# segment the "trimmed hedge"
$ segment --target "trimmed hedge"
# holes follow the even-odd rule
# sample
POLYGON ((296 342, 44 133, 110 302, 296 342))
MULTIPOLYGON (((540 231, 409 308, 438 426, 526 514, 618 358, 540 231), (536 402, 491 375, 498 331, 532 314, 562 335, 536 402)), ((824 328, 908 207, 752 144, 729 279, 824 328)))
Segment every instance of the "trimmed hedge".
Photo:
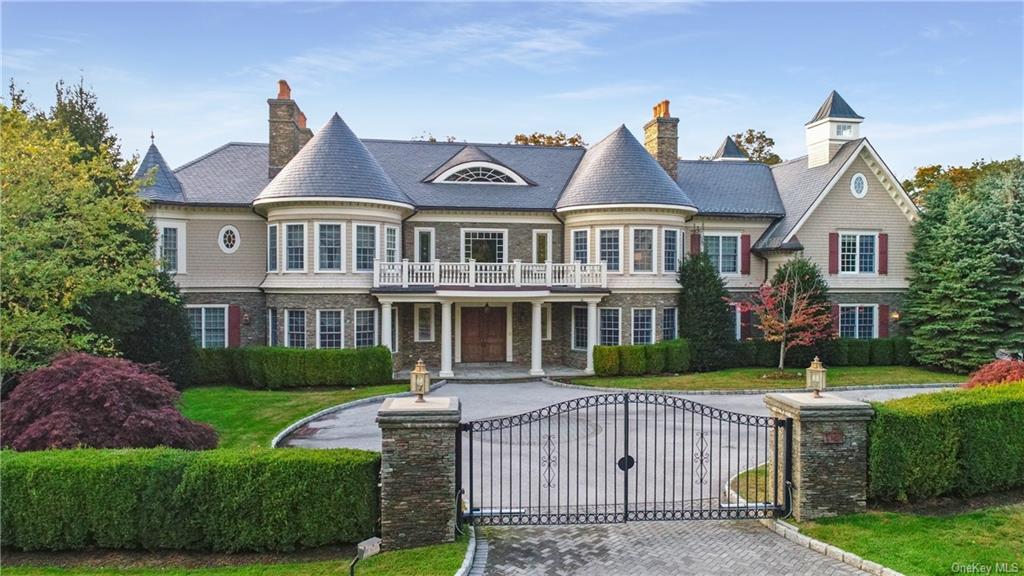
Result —
POLYGON ((646 357, 646 374, 660 374, 666 372, 666 350, 664 345, 658 344, 643 346, 646 357))
POLYGON ((853 366, 866 366, 870 365, 870 360, 871 340, 863 339, 849 339, 847 345, 848 365, 853 366))
POLYGON ((5 545, 22 550, 71 550, 92 547, 123 549, 189 549, 222 551, 275 551, 358 542, 374 533, 379 512, 377 489, 379 454, 357 450, 272 449, 193 451, 158 449, 103 450, 84 449, 18 453, 5 451, 0 466, 0 519, 5 545))
POLYGON ((221 384, 270 389, 319 386, 364 386, 391 383, 393 370, 391 353, 383 346, 355 349, 306 349, 275 347, 255 347, 204 349, 199 351, 199 382, 203 384, 221 384))
POLYGON ((911 354, 911 346, 909 338, 900 336, 902 337, 892 337, 891 339, 893 343, 893 364, 898 365, 911 365, 913 362, 913 358, 911 354))
MULTIPOLYGON (((843 339, 824 341, 809 347, 796 347, 787 351, 785 362, 786 368, 807 368, 816 355, 825 364, 831 366, 908 365, 912 363, 909 341, 904 336, 871 340, 843 339)), ((778 343, 752 339, 739 342, 734 357, 735 367, 756 367, 773 368, 778 366, 778 343)))
POLYGON ((647 368, 646 357, 644 346, 636 345, 619 346, 621 374, 628 376, 641 375, 645 373, 647 368))
POLYGON ((886 501, 914 501, 946 495, 970 496, 1024 487, 1024 395, 1024 381, 1002 386, 927 394, 875 404, 876 413, 869 429, 869 495, 874 499, 886 501))
POLYGON ((594 346, 594 365, 596 376, 633 376, 645 374, 680 373, 690 371, 690 350, 686 340, 678 339, 646 345, 594 346))
POLYGON ((620 354, 617 346, 603 346, 599 345, 594 347, 594 367, 596 375, 601 376, 613 376, 621 373, 620 364, 620 354))
POLYGON ((887 338, 879 338, 881 339, 870 340, 870 364, 876 366, 888 366, 893 364, 894 356, 894 348, 892 340, 887 338))
POLYGON ((666 371, 676 374, 684 373, 690 371, 691 361, 689 343, 684 339, 675 339, 677 340, 667 341, 662 343, 666 350, 666 363, 665 367, 666 371))

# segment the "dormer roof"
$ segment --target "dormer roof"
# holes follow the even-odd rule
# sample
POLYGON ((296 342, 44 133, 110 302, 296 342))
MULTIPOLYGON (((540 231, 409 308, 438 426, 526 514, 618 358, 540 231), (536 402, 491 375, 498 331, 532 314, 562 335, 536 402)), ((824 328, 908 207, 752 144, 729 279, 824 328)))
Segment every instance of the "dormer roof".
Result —
POLYGON ((158 202, 185 203, 186 199, 180 182, 173 172, 168 166, 155 144, 151 144, 146 153, 135 174, 136 179, 147 177, 153 171, 153 182, 139 191, 140 195, 149 200, 158 202))
POLYGON ((747 154, 740 149, 731 136, 727 136, 712 158, 715 160, 748 160, 747 154))
POLYGON ((834 119, 863 120, 864 118, 856 113, 848 103, 841 97, 837 91, 832 90, 815 115, 806 125, 809 125, 828 118, 834 119))
POLYGON ((435 170, 421 181, 430 182, 438 181, 439 177, 452 170, 465 165, 488 165, 502 170, 527 184, 534 185, 536 184, 516 173, 513 169, 499 161, 476 145, 468 144, 463 147, 435 170))

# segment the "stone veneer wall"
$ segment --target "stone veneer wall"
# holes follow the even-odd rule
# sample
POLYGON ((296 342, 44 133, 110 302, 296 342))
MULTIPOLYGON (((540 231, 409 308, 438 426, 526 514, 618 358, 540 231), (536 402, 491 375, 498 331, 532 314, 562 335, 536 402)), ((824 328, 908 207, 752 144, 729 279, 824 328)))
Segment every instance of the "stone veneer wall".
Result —
MULTIPOLYGON (((834 303, 843 304, 881 304, 888 305, 890 313, 901 310, 905 293, 903 292, 866 292, 846 293, 829 291, 829 300, 834 303)), ((893 336, 904 332, 901 328, 898 323, 892 321, 890 316, 890 318, 883 319, 889 323, 889 334, 893 336)), ((880 317, 879 322, 884 321, 880 317)))
POLYGON ((242 315, 242 322, 240 327, 241 345, 265 345, 267 341, 266 333, 267 325, 267 318, 265 304, 265 295, 261 292, 185 292, 182 297, 187 305, 238 305, 242 315), (249 322, 245 321, 247 316, 249 322))
POLYGON ((393 309, 398 311, 399 319, 399 328, 396 337, 398 348, 394 355, 394 366, 396 370, 412 368, 417 360, 423 359, 428 369, 435 373, 440 370, 441 358, 441 305, 434 303, 429 304, 434 308, 434 342, 415 342, 415 305, 411 303, 394 304, 393 309))
MULTIPOLYGON (((354 344, 354 309, 378 309, 378 324, 380 320, 379 304, 376 298, 369 294, 304 294, 270 293, 266 295, 266 307, 277 309, 278 341, 281 346, 285 343, 285 310, 306 310, 306 339, 308 348, 316 348, 316 310, 344 310, 344 347, 351 348, 354 344)), ((378 326, 378 341, 380 327, 378 326)))
POLYGON ((452 222, 423 222, 407 221, 403 227, 403 255, 411 261, 416 261, 415 246, 415 228, 434 228, 435 257, 442 262, 458 262, 462 261, 461 229, 500 229, 507 230, 507 261, 511 262, 517 258, 525 262, 532 262, 533 254, 533 230, 551 230, 552 237, 550 257, 553 263, 562 261, 563 232, 561 226, 556 224, 544 224, 452 222))
MULTIPOLYGON (((655 342, 661 341, 661 324, 665 308, 678 307, 678 293, 638 293, 621 292, 608 295, 598 304, 598 309, 605 308, 620 308, 620 345, 632 344, 632 308, 654 308, 654 334, 655 342)), ((586 364, 586 352, 572 349, 571 332, 571 308, 577 306, 586 307, 585 303, 570 303, 564 305, 564 313, 563 317, 553 316, 559 319, 559 329, 564 331, 563 339, 559 341, 565 363, 571 367, 584 368, 586 364)))

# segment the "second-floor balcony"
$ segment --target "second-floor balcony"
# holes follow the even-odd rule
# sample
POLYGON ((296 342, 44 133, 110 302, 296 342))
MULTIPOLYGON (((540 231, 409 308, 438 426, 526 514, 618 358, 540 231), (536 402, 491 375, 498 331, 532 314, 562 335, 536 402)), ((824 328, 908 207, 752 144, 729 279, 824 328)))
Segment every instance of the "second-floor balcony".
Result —
POLYGON ((374 288, 391 287, 482 287, 607 288, 607 269, 604 262, 594 264, 572 263, 527 263, 516 260, 510 263, 477 262, 473 260, 465 262, 411 262, 404 260, 400 262, 374 262, 373 281, 374 288))

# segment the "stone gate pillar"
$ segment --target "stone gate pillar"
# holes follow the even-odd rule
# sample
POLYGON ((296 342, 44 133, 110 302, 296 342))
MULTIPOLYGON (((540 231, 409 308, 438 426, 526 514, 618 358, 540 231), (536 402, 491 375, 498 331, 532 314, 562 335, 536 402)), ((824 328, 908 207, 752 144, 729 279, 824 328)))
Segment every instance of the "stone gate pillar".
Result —
POLYGON ((382 436, 381 487, 381 549, 390 550, 451 542, 455 536, 456 506, 456 436, 461 417, 459 398, 426 396, 421 403, 414 397, 386 398, 379 410, 377 420, 382 436))
MULTIPOLYGON (((868 424, 873 415, 873 408, 865 402, 849 400, 828 393, 815 397, 810 393, 769 393, 763 400, 776 418, 792 418, 792 514, 797 521, 861 511, 865 510, 867 495, 867 452, 868 424)), ((780 495, 784 486, 784 468, 785 448, 781 446, 773 452, 772 460, 778 455, 779 462, 771 462, 770 473, 772 478, 780 487, 780 495)))

